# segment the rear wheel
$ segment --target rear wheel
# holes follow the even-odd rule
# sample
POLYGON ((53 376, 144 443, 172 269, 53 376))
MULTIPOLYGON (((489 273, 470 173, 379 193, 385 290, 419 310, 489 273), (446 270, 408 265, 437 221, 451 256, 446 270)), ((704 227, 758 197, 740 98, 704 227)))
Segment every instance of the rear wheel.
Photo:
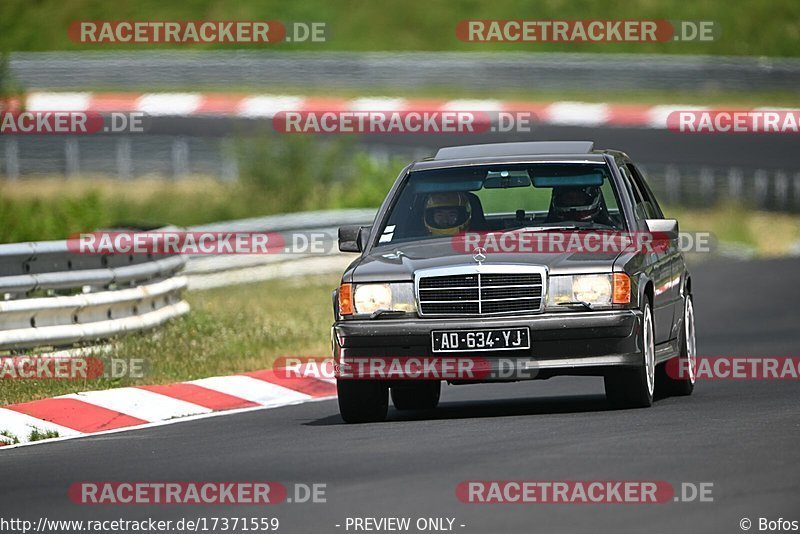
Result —
POLYGON ((693 303, 691 295, 687 294, 685 299, 683 325, 679 341, 679 356, 676 358, 677 362, 667 362, 659 367, 657 387, 660 394, 676 396, 687 396, 692 394, 696 380, 697 363, 696 358, 696 345, 693 303), (670 373, 667 372, 667 365, 678 363, 670 368, 670 373))
POLYGON ((434 381, 423 381, 415 383, 403 384, 399 386, 393 386, 391 389, 391 395, 393 403, 396 409, 401 410, 426 410, 435 409, 438 405, 440 399, 441 385, 440 381, 436 380, 434 381))
POLYGON ((341 418, 348 423, 356 423, 379 422, 385 420, 388 410, 388 388, 382 381, 374 380, 347 379, 349 380, 337 380, 338 401, 341 418))
POLYGON ((631 408, 648 407, 652 405, 655 386, 655 363, 654 330, 653 318, 649 300, 645 305, 643 312, 642 329, 640 340, 642 362, 634 368, 626 368, 614 370, 604 376, 606 396, 611 405, 617 408, 631 408))

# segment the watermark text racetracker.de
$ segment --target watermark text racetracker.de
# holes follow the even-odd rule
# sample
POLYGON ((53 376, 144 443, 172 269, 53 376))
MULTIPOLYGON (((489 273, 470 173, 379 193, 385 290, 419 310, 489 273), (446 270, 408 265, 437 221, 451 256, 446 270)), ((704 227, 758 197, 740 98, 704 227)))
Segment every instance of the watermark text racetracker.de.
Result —
POLYGON ((678 490, 669 482, 660 480, 474 480, 460 482, 456 487, 456 497, 462 502, 468 504, 661 504, 671 502, 713 502, 713 482, 681 482, 678 490))
POLYGON ((286 134, 467 134, 523 132, 530 133, 538 121, 536 114, 532 111, 520 110, 487 111, 473 110, 286 110, 276 113, 271 122, 276 132, 286 134))
POLYGON ((514 42, 534 43, 539 42, 565 42, 588 43, 611 42, 644 42, 697 41, 705 42, 713 41, 721 35, 720 25, 716 21, 688 20, 675 21, 665 20, 601 20, 595 19, 581 20, 483 20, 461 20, 456 27, 456 37, 462 41, 475 43, 514 42))
POLYGON ((671 359, 665 365, 666 374, 674 379, 683 380, 691 376, 693 371, 696 380, 800 380, 800 357, 738 356, 697 356, 692 367, 690 361, 683 359, 671 359))
POLYGON ((674 110, 666 118, 666 126, 671 131, 679 133, 690 133, 694 134, 713 133, 727 134, 736 133, 795 134, 800 133, 800 110, 774 109, 775 110, 758 109, 754 110, 674 110))
POLYGON ((86 45, 120 44, 129 45, 171 44, 176 45, 192 45, 214 43, 252 45, 267 45, 288 42, 322 43, 327 41, 328 23, 317 21, 241 20, 171 20, 83 20, 71 22, 67 32, 69 37, 75 43, 86 45))
POLYGON ((142 481, 129 482, 121 481, 85 481, 71 484, 67 493, 70 500, 75 504, 88 505, 234 505, 238 504, 253 505, 323 503, 327 502, 327 483, 293 483, 289 484, 275 481, 142 481))
MULTIPOLYGON (((538 362, 528 357, 484 357, 466 353, 444 356, 350 356, 334 358, 328 357, 280 357, 273 362, 273 371, 277 376, 287 379, 309 379, 330 380, 334 379, 371 380, 426 380, 473 381, 523 379, 535 379, 540 371, 538 362)), ((497 340, 491 340, 489 330, 465 333, 464 346, 476 348, 480 346, 496 345, 497 340)), ((516 341, 511 332, 505 332, 506 343, 513 345, 516 341)), ((443 344, 459 342, 446 337, 443 344)))
POLYGON ((673 245, 683 252, 711 253, 716 249, 717 241, 711 232, 680 232, 677 236, 661 232, 648 232, 638 231, 628 232, 611 230, 561 231, 532 231, 522 228, 517 230, 489 232, 464 232, 451 237, 451 245, 457 253, 472 254, 480 249, 482 253, 531 253, 554 254, 575 253, 618 254, 627 252, 660 253, 667 252, 673 245))
POLYGON ((150 118, 146 113, 138 111, 128 112, 112 112, 105 114, 92 111, 42 111, 0 110, 0 134, 68 135, 95 134, 121 134, 144 133, 149 130, 150 118))
POLYGON ((132 378, 144 378, 148 371, 147 361, 140 358, 125 358, 88 356, 30 355, 19 355, 15 356, 0 356, 0 381, 5 380, 77 380, 81 381, 105 378, 109 379, 132 378))
POLYGON ((335 244, 333 236, 325 231, 287 232, 190 231, 157 230, 155 231, 100 231, 80 234, 70 237, 67 241, 68 251, 79 254, 152 254, 175 255, 231 255, 242 254, 247 255, 270 254, 328 254, 335 244))

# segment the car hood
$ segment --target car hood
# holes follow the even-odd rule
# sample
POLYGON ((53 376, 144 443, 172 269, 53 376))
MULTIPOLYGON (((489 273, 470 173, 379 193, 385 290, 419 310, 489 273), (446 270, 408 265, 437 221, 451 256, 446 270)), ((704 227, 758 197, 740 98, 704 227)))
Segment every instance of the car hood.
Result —
MULTIPOLYGON (((450 239, 437 239, 423 242, 417 242, 388 247, 381 247, 355 262, 345 274, 345 278, 356 282, 383 281, 412 281, 415 271, 428 268, 470 265, 478 265, 472 254, 454 249, 450 239)), ((518 253, 493 253, 489 252, 482 263, 485 265, 498 264, 546 266, 551 274, 573 274, 610 272, 619 253, 518 253)))

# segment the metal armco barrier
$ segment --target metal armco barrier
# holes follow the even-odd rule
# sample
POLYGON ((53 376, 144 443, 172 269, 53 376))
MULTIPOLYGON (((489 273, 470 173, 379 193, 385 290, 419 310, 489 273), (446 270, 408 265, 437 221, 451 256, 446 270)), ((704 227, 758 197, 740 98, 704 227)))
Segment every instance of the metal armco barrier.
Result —
POLYGON ((579 86, 625 90, 669 87, 676 90, 722 87, 732 90, 795 90, 800 79, 800 62, 796 59, 711 56, 625 54, 585 54, 510 52, 494 53, 460 52, 283 52, 241 50, 192 52, 139 51, 19 52, 11 54, 10 71, 26 89, 103 87, 128 90, 132 87, 167 88, 197 85, 222 87, 255 86, 263 87, 314 86, 333 88, 386 88, 446 87, 470 89, 503 87, 554 90, 579 86))
POLYGON ((0 245, 0 350, 13 350, 44 346, 60 347, 79 342, 108 338, 121 333, 153 327, 188 311, 188 304, 182 300, 181 293, 187 283, 185 277, 176 275, 186 263, 183 257, 139 255, 101 255, 79 254, 69 250, 66 241, 48 241, 0 245))
POLYGON ((181 296, 186 289, 201 289, 277 277, 330 272, 342 269, 353 257, 337 254, 335 227, 348 224, 370 224, 375 210, 340 210, 282 215, 217 223, 188 228, 192 231, 252 232, 257 231, 281 232, 298 231, 323 233, 328 241, 327 254, 274 254, 255 256, 180 256, 79 254, 69 250, 66 241, 32 242, 0 245, 0 351, 16 351, 46 347, 59 348, 102 341, 124 333, 154 328, 189 311, 189 305, 181 296))

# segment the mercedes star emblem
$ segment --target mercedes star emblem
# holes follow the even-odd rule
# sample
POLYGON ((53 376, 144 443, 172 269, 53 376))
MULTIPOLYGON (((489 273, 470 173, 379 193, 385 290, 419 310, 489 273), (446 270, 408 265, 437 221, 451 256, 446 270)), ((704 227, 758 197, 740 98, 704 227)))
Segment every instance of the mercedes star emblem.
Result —
POLYGON ((480 248, 476 248, 474 253, 473 254, 473 258, 479 265, 486 260, 486 251, 484 248, 478 247, 480 248))

